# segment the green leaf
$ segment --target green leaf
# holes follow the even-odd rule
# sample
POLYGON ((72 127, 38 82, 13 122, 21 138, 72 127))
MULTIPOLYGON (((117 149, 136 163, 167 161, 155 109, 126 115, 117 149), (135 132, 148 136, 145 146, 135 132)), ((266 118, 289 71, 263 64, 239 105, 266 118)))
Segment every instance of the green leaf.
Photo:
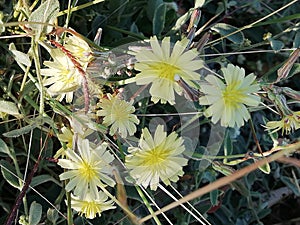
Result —
POLYGON ((295 184, 295 182, 299 182, 291 178, 286 176, 281 176, 280 179, 283 183, 293 191, 295 195, 299 197, 300 195, 300 190, 298 189, 298 185, 295 184))
POLYGON ((22 116, 19 112, 17 106, 16 107, 15 103, 7 101, 1 100, 0 101, 0 112, 10 114, 8 115, 12 115, 16 117, 21 118, 22 116))
POLYGON ((3 24, 2 18, 0 18, 0 34, 4 32, 5 30, 5 26, 2 26, 3 24))
POLYGON ((300 63, 294 63, 294 64, 288 75, 287 79, 288 79, 299 73, 300 73, 300 63))
POLYGON ((0 140, 0 152, 10 155, 10 151, 8 147, 5 142, 1 139, 0 140))
POLYGON ((223 23, 219 23, 215 25, 211 28, 211 29, 215 31, 221 35, 221 36, 225 37, 229 40, 237 44, 242 44, 244 41, 244 35, 241 31, 237 31, 240 29, 231 25, 223 23), (235 34, 232 34, 233 33, 235 34))
MULTIPOLYGON (((59 10, 59 1, 55 0, 48 0, 44 2, 34 11, 33 11, 28 20, 29 22, 33 22, 46 23, 52 24, 56 18, 58 14, 59 10)), ((35 31, 36 39, 37 40, 39 39, 42 33, 45 34, 49 33, 53 28, 53 26, 44 25, 40 24, 29 24, 30 28, 35 31)))
POLYGON ((29 214, 29 221, 28 221, 30 225, 37 225, 41 219, 42 213, 42 208, 41 204, 37 203, 35 201, 33 202, 32 203, 30 207, 29 214))
POLYGON ((5 180, 12 186, 20 190, 21 190, 20 184, 19 183, 19 179, 15 176, 12 174, 16 174, 15 168, 10 164, 6 161, 5 160, 1 160, 0 162, 1 168, 1 172, 5 180))
POLYGON ((3 132, 3 136, 8 137, 17 137, 21 135, 29 133, 31 131, 39 125, 37 123, 33 123, 33 124, 25 126, 19 129, 17 129, 4 133, 3 132))
POLYGON ((59 218, 59 217, 58 213, 56 209, 50 209, 50 207, 47 211, 47 219, 51 222, 53 223, 51 224, 56 224, 56 222, 59 218))
POLYGON ((194 8, 199 8, 203 6, 205 2, 205 0, 195 0, 195 3, 194 8))
POLYGON ((278 51, 280 50, 284 47, 284 43, 282 41, 270 39, 270 41, 269 39, 271 47, 274 51, 278 51))
POLYGON ((259 168, 262 172, 266 174, 270 174, 271 171, 269 163, 268 163, 264 164, 264 165, 259 167, 259 168))
POLYGON ((164 28, 165 21, 166 9, 167 8, 165 3, 162 3, 156 8, 153 19, 153 34, 158 36, 160 35, 164 28))
POLYGON ((148 0, 147 3, 148 1, 147 7, 147 11, 146 9, 148 19, 151 21, 153 21, 154 16, 155 12, 159 5, 163 4, 164 3, 163 0, 148 0))
POLYGON ((29 67, 31 65, 31 61, 28 54, 25 53, 20 51, 16 50, 16 48, 14 44, 15 43, 10 43, 9 48, 9 49, 13 54, 14 58, 18 64, 19 66, 24 65, 29 67))
MULTIPOLYGON (((284 63, 284 62, 282 63, 277 65, 273 67, 265 74, 263 78, 265 82, 272 82, 276 80, 277 78, 277 70, 281 68, 284 63)), ((292 77, 300 72, 300 63, 294 63, 294 64, 291 69, 286 79, 288 79, 292 77)))
POLYGON ((214 190, 210 192, 210 200, 212 205, 215 206, 218 204, 218 199, 219 191, 218 190, 214 190))
POLYGON ((194 10, 190 10, 187 12, 179 18, 177 20, 175 24, 172 29, 172 31, 176 31, 180 29, 189 19, 190 18, 193 11, 194 10))
MULTIPOLYGON (((1 197, 0 200, 0 206, 2 210, 3 213, 3 209, 5 213, 9 214, 9 213, 11 209, 10 207, 12 206, 9 204, 4 200, 3 201, 1 197)), ((4 224, 4 219, 3 222, 4 224)), ((1 219, 0 221, 1 223, 1 219)))
POLYGON ((295 48, 300 48, 300 32, 299 29, 296 33, 293 44, 294 49, 295 48))
POLYGON ((224 140, 224 155, 226 156, 231 155, 233 151, 233 147, 232 140, 229 130, 226 130, 226 132, 224 140))
POLYGON ((31 187, 34 187, 47 182, 52 182, 58 185, 59 186, 61 186, 61 183, 59 182, 54 178, 50 175, 46 174, 42 175, 41 175, 34 177, 33 178, 30 184, 31 187))
POLYGON ((135 33, 139 33, 139 29, 135 22, 133 22, 130 27, 130 32, 135 33))

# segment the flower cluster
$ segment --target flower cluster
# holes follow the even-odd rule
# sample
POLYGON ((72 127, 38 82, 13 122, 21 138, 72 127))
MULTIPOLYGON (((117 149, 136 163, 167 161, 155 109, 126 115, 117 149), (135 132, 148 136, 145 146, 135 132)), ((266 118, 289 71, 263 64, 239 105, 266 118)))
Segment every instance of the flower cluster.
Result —
MULTIPOLYGON (((250 119, 250 107, 257 107, 261 101, 258 93, 261 88, 254 74, 246 75, 244 69, 231 64, 221 68, 221 74, 209 74, 202 80, 199 71, 205 66, 196 51, 187 49, 189 45, 188 40, 177 41, 173 47, 169 38, 164 38, 160 44, 156 37, 151 37, 149 48, 142 48, 134 53, 136 61, 134 65, 135 73, 128 83, 134 82, 138 85, 144 85, 151 84, 149 91, 153 103, 176 105, 176 93, 181 95, 183 91, 194 90, 188 93, 193 96, 188 100, 197 101, 202 106, 207 106, 207 108, 199 107, 206 117, 211 119, 212 124, 220 122, 221 126, 240 128, 250 119)), ((137 145, 131 145, 137 132, 137 126, 140 122, 135 112, 133 100, 129 102, 124 100, 117 94, 119 90, 114 90, 114 92, 97 95, 90 94, 96 99, 90 113, 81 116, 83 122, 93 117, 105 127, 102 136, 108 138, 104 133, 109 129, 109 134, 115 138, 123 140, 130 137, 129 147, 121 146, 125 151, 121 153, 125 156, 122 164, 130 176, 127 180, 155 191, 161 182, 167 185, 178 181, 180 176, 184 175, 183 168, 189 162, 183 155, 185 150, 184 139, 174 131, 167 135, 163 125, 158 125, 152 136, 148 128, 142 127, 141 136, 137 145)), ((91 124, 84 127, 75 121, 71 122, 72 131, 62 127, 62 134, 58 135, 59 140, 65 143, 66 148, 61 148, 54 157, 59 157, 58 164, 66 170, 60 175, 60 179, 67 182, 65 188, 67 192, 71 192, 71 207, 87 218, 92 219, 106 210, 115 208, 113 200, 108 200, 108 196, 102 191, 107 185, 114 188, 115 182, 111 177, 112 171, 111 164, 114 158, 108 150, 106 141, 97 146, 88 141, 83 133, 91 134, 95 126, 91 124), (74 144, 73 135, 77 137, 74 144)), ((50 68, 41 70, 46 77, 44 81, 45 86, 51 85, 48 89, 49 94, 67 96, 67 103, 72 99, 73 93, 82 82, 82 78, 72 61, 56 48, 50 52, 55 62, 44 62, 50 68)), ((282 118, 282 121, 271 121, 267 123, 266 128, 275 132, 281 129, 287 133, 300 128, 300 111, 282 118)), ((87 52, 88 46, 83 42, 75 37, 70 37, 66 43, 65 48, 70 52, 74 52, 73 56, 80 62, 82 67, 86 68, 87 64, 91 59, 87 52)))
POLYGON ((71 149, 67 149, 65 153, 67 159, 58 159, 58 165, 67 170, 59 176, 61 180, 68 180, 66 187, 65 186, 66 191, 73 193, 72 202, 72 207, 83 215, 84 213, 89 218, 93 218, 98 213, 99 215, 103 211, 114 207, 111 201, 106 202, 107 199, 102 192, 99 192, 98 187, 104 187, 106 184, 113 187, 115 184, 114 180, 108 175, 112 175, 112 169, 110 163, 115 159, 106 149, 108 144, 104 143, 95 147, 86 139, 78 139, 77 143, 78 153, 71 149))

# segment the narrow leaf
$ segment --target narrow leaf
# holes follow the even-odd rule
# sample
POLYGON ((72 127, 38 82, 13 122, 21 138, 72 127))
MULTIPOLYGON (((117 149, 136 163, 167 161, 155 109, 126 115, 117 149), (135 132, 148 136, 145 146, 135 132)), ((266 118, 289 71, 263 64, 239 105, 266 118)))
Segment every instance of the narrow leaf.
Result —
POLYGON ((1 139, 0 140, 0 152, 10 155, 10 152, 8 147, 5 142, 1 139))
POLYGON ((1 172, 5 180, 12 186, 20 190, 22 190, 21 189, 18 178, 12 174, 16 174, 15 168, 10 164, 6 161, 5 160, 1 160, 0 162, 1 168, 1 172))
POLYGON ((286 176, 281 176, 280 179, 283 183, 293 191, 295 195, 299 197, 300 196, 300 192, 297 185, 293 182, 295 182, 293 179, 286 176))
POLYGON ((162 3, 156 8, 153 19, 153 34, 159 36, 163 30, 164 28, 165 21, 166 9, 166 4, 162 3))
POLYGON ((218 203, 218 199, 219 191, 218 190, 214 190, 210 192, 210 201, 213 206, 216 206, 218 203))
POLYGON ((47 182, 52 182, 58 185, 59 186, 61 186, 61 183, 59 182, 54 178, 51 175, 46 174, 40 175, 39 175, 35 177, 34 176, 30 184, 31 187, 34 187, 47 182))
POLYGON ((277 82, 281 80, 282 79, 287 78, 290 72, 293 67, 294 64, 299 57, 300 53, 300 49, 296 49, 289 57, 288 59, 283 65, 279 70, 278 68, 278 77, 276 81, 277 82))
POLYGON ((263 22, 255 24, 253 27, 262 26, 268 25, 271 24, 278 24, 283 22, 290 21, 294 19, 299 19, 300 17, 300 13, 295 14, 291 15, 290 15, 274 19, 266 21, 267 22, 263 22))
POLYGON ((171 29, 174 31, 175 31, 179 30, 182 26, 183 25, 188 21, 192 14, 193 10, 190 10, 187 12, 179 18, 177 20, 173 28, 171 29))
POLYGON ((34 123, 33 124, 25 126, 19 129, 14 130, 4 133, 3 132, 3 136, 8 137, 17 137, 21 135, 29 133, 29 132, 38 126, 36 125, 38 124, 34 123))

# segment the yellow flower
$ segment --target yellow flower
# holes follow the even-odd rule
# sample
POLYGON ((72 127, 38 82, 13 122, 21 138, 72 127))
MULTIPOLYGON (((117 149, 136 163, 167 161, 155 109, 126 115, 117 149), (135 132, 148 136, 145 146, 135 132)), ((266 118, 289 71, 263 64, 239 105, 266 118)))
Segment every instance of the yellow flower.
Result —
POLYGON ((129 135, 133 135, 136 131, 136 125, 134 125, 139 123, 139 121, 136 115, 132 114, 135 110, 134 106, 132 106, 132 102, 127 102, 123 100, 119 99, 119 97, 108 94, 108 96, 107 94, 108 99, 103 98, 99 104, 98 102, 98 106, 103 109, 97 111, 97 115, 100 116, 104 116, 103 123, 103 125, 108 126, 112 125, 109 134, 112 135, 118 132, 121 136, 121 137, 126 138, 128 133, 129 135))
POLYGON ((225 81, 225 85, 222 80, 217 77, 213 75, 209 75, 204 79, 209 83, 201 85, 201 91, 206 95, 199 99, 201 105, 210 105, 205 112, 205 115, 208 117, 212 116, 211 121, 216 124, 221 119, 221 125, 227 127, 240 127, 244 125, 244 121, 246 121, 250 118, 250 114, 246 106, 257 106, 260 102, 260 98, 252 94, 256 92, 260 89, 259 84, 253 84, 256 77, 252 74, 245 77, 245 72, 243 68, 230 64, 225 68, 221 69, 223 73, 225 81))
POLYGON ((129 147, 128 151, 130 154, 126 156, 125 163, 126 167, 130 170, 131 177, 135 179, 137 185, 142 185, 146 188, 150 185, 151 190, 156 190, 160 180, 167 185, 169 185, 171 181, 176 182, 183 173, 182 167, 186 165, 188 160, 184 158, 182 154, 185 149, 182 138, 177 136, 176 132, 172 132, 169 136, 163 130, 163 126, 159 125, 156 130, 153 138, 146 127, 142 131, 142 137, 139 144, 139 147, 129 147))
POLYGON ((92 197, 92 196, 88 191, 83 198, 81 198, 77 196, 71 195, 71 207, 78 212, 80 216, 84 216, 89 219, 92 219, 96 217, 96 215, 101 216, 102 212, 107 210, 116 208, 113 204, 112 200, 107 201, 108 198, 106 194, 102 192, 98 192, 96 197, 92 197))
POLYGON ((59 100, 61 101, 65 96, 67 102, 71 102, 73 98, 73 92, 77 90, 81 85, 82 77, 70 59, 59 49, 52 49, 50 53, 54 61, 44 61, 44 65, 50 68, 45 69, 41 69, 41 74, 47 77, 44 82, 44 86, 49 86, 47 90, 50 95, 53 96, 59 95, 60 96, 59 100))
POLYGON ((156 37, 154 35, 150 40, 151 49, 144 49, 136 53, 137 62, 135 65, 135 69, 142 72, 138 73, 134 80, 139 85, 144 85, 152 82, 152 85, 150 89, 151 99, 155 104, 159 101, 163 103, 169 102, 171 105, 175 104, 175 96, 174 91, 178 94, 182 94, 182 89, 177 82, 179 77, 183 79, 189 85, 193 86, 193 81, 200 80, 200 74, 195 71, 203 67, 203 61, 194 59, 197 57, 197 52, 192 50, 185 51, 189 40, 177 41, 171 52, 171 45, 169 36, 163 39, 160 45, 156 37))
POLYGON ((267 122, 266 127, 268 131, 273 130, 271 133, 273 133, 279 131, 281 128, 282 130, 282 136, 284 133, 288 134, 292 131, 296 130, 300 128, 300 111, 296 111, 298 112, 294 112, 293 114, 284 116, 280 121, 271 121, 267 122))
POLYGON ((97 147, 93 148, 87 139, 78 139, 78 154, 69 148, 66 152, 67 159, 58 159, 58 165, 68 170, 59 176, 61 180, 69 180, 65 188, 69 192, 73 190, 76 196, 83 197, 88 190, 94 198, 98 192, 97 187, 105 185, 102 182, 114 187, 115 181, 106 174, 111 174, 111 166, 109 165, 115 158, 106 150, 107 144, 103 143, 97 147))

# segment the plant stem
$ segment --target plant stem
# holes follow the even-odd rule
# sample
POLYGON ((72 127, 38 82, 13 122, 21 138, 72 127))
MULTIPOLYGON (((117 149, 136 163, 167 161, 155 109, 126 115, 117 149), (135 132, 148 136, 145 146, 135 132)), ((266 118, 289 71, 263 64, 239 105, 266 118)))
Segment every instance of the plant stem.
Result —
POLYGON ((38 55, 39 57, 38 50, 38 45, 36 44, 34 39, 35 37, 33 36, 31 40, 32 40, 31 46, 32 46, 33 53, 35 66, 37 78, 38 79, 40 95, 39 113, 41 115, 45 114, 44 113, 44 91, 42 79, 41 74, 40 61, 38 55))
POLYGON ((25 195, 28 189, 34 175, 38 168, 38 167, 40 160, 41 157, 39 156, 31 172, 27 178, 22 189, 15 202, 14 206, 11 211, 5 223, 5 225, 11 225, 13 224, 18 210, 21 204, 21 202, 25 195))
POLYGON ((71 193, 69 192, 66 193, 67 203, 67 219, 68 225, 73 225, 73 216, 71 206, 71 193))

